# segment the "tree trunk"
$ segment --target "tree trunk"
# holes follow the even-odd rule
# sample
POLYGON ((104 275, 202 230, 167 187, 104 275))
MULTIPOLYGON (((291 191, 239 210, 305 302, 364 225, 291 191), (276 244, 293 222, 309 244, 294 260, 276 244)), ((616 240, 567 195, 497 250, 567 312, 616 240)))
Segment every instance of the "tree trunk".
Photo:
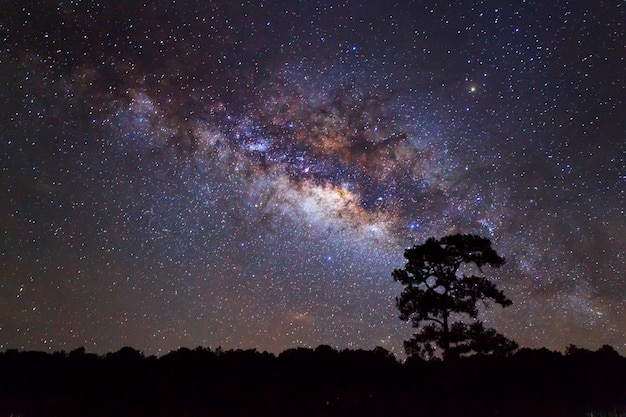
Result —
POLYGON ((449 312, 445 309, 443 316, 443 357, 444 361, 448 359, 449 351, 450 347, 449 334, 449 327, 448 320, 449 312))

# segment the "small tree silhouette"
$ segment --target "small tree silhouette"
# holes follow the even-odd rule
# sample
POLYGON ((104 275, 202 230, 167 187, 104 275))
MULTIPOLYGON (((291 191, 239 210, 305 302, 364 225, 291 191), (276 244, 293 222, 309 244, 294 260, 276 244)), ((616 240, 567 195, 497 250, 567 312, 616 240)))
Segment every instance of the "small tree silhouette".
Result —
POLYGON ((505 259, 499 256, 491 246, 490 240, 476 235, 464 235, 458 234, 444 237, 439 240, 430 237, 425 243, 406 250, 404 256, 408 261, 403 269, 397 269, 392 272, 393 279, 406 286, 396 301, 400 314, 400 319, 411 322, 418 330, 411 340, 405 341, 405 349, 407 353, 429 359, 437 356, 437 348, 443 352, 443 360, 473 353, 506 355, 517 349, 518 345, 492 329, 485 329, 482 322, 477 319, 478 313, 477 303, 481 301, 488 306, 488 299, 506 308, 513 303, 489 280, 485 277, 482 270, 483 266, 499 267, 505 263, 505 259))

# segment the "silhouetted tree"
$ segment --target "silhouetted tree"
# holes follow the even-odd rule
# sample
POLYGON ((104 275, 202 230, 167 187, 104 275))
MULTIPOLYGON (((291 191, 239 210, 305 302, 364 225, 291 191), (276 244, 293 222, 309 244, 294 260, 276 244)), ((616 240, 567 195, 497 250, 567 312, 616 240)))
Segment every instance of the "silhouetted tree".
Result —
POLYGON ((485 329, 481 321, 477 319, 478 311, 477 305, 480 300, 487 305, 488 299, 506 308, 513 303, 483 274, 482 266, 499 267, 505 263, 505 259, 499 256, 491 246, 490 240, 476 235, 465 235, 457 234, 437 239, 429 238, 425 243, 406 250, 404 256, 408 261, 403 269, 395 269, 392 274, 393 278, 405 287, 397 301, 401 319, 412 323, 418 330, 411 340, 405 342, 406 354, 429 358, 435 357, 438 349, 442 350, 444 359, 472 353, 507 354, 517 349, 518 345, 492 329, 485 329))

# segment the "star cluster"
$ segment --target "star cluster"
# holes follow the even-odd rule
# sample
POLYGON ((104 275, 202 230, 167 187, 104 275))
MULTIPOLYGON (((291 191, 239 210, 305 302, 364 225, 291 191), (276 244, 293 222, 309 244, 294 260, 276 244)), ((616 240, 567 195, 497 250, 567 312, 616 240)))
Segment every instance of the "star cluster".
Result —
POLYGON ((563 349, 570 343, 593 348, 608 343, 625 354, 626 268, 626 170, 624 4, 618 1, 598 3, 481 1, 431 5, 426 2, 280 1, 276 2, 182 1, 113 2, 40 0, 26 5, 8 5, 0 18, 0 233, 0 348, 109 351, 128 345, 156 355, 182 346, 243 347, 277 352, 293 346, 384 347, 398 353, 412 329, 398 319, 394 300, 400 291, 390 272, 403 265, 402 250, 427 238, 456 232, 487 235, 508 263, 491 276, 515 304, 506 310, 486 310, 485 321, 524 346, 563 349))

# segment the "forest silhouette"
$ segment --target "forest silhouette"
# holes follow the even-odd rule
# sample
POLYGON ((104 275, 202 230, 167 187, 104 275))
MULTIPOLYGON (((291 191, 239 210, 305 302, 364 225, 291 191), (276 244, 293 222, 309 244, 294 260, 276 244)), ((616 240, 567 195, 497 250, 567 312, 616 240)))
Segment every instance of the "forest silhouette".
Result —
POLYGON ((415 356, 401 363, 388 351, 379 347, 372 350, 339 350, 323 345, 316 348, 292 348, 277 355, 255 350, 224 350, 199 347, 195 349, 181 348, 160 357, 147 356, 129 346, 105 355, 88 354, 83 347, 72 351, 51 353, 8 350, 0 354, 0 417, 105 416, 262 416, 568 416, 623 416, 626 411, 626 359, 606 345, 596 351, 570 346, 564 354, 544 349, 521 349, 511 356, 478 355, 447 360, 425 360, 415 356))

